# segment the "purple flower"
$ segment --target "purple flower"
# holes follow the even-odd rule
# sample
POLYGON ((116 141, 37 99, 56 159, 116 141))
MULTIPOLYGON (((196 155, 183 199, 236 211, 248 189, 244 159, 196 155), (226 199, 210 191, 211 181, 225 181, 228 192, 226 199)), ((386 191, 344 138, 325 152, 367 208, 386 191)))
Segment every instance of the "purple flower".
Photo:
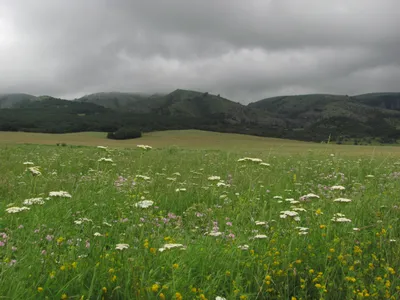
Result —
POLYGON ((228 226, 232 226, 232 222, 227 222, 226 225, 228 226))
POLYGON ((0 247, 4 247, 5 245, 6 244, 2 241, 0 241, 0 247))
POLYGON ((47 235, 46 238, 46 240, 51 241, 53 240, 54 236, 52 235, 47 235))

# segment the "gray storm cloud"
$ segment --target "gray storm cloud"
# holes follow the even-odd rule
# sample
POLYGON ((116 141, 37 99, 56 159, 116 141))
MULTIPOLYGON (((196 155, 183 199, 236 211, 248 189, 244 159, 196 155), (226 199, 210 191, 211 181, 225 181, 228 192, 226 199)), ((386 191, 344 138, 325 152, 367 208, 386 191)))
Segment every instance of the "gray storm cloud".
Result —
POLYGON ((168 92, 178 88, 192 89, 220 94, 235 101, 246 103, 274 95, 322 92, 326 93, 349 94, 386 91, 399 91, 400 71, 400 0, 340 0, 336 1, 304 0, 226 0, 180 1, 90 0, 81 1, 41 0, 0 0, 0 93, 23 92, 39 95, 48 94, 60 97, 75 97, 98 91, 168 92))

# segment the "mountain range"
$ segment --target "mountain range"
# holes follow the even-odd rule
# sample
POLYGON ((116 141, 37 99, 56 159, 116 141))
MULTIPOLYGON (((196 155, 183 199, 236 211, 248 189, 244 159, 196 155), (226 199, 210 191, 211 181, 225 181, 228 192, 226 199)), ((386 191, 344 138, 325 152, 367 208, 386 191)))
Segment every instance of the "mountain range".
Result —
POLYGON ((50 96, 35 96, 27 94, 0 94, 0 130, 13 131, 58 132, 95 131, 111 131, 123 126, 133 126, 143 131, 174 129, 201 129, 225 132, 233 132, 257 135, 315 141, 335 140, 337 142, 368 143, 377 139, 382 143, 394 143, 400 136, 400 93, 375 93, 352 96, 344 95, 314 94, 266 98, 246 105, 231 101, 219 95, 213 95, 209 93, 178 89, 168 94, 150 94, 113 92, 92 94, 73 100, 58 99, 50 96))

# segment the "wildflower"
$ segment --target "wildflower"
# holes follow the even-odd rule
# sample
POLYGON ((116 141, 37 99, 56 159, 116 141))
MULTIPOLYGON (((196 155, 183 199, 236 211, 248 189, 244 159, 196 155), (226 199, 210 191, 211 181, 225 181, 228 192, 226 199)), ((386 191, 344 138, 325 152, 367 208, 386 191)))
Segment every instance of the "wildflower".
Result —
POLYGON ((255 236, 254 235, 254 239, 263 239, 267 238, 267 235, 264 235, 260 234, 255 236))
POLYGON ((332 219, 330 219, 334 222, 338 222, 342 223, 347 222, 351 222, 351 219, 345 218, 345 215, 340 213, 336 213, 332 219))
POLYGON ((249 245, 241 245, 237 247, 241 250, 248 250, 249 249, 249 245))
POLYGON ((99 149, 107 150, 109 148, 105 146, 97 146, 98 150, 99 149))
POLYGON ((116 244, 116 245, 115 249, 117 250, 119 250, 123 251, 121 250, 127 249, 129 248, 129 244, 116 244))
POLYGON ((255 221, 255 225, 260 226, 268 224, 266 223, 268 222, 260 221, 255 221))
POLYGON ((146 208, 147 208, 151 207, 154 203, 153 201, 149 200, 145 200, 141 201, 135 204, 135 207, 146 208))
POLYGON ((64 300, 68 299, 68 298, 67 294, 63 293, 65 294, 62 294, 61 299, 64 300))
POLYGON ((333 186, 329 189, 334 190, 345 190, 345 187, 338 185, 334 185, 336 186, 333 186))
POLYGON ((216 296, 215 300, 226 300, 226 298, 220 296, 216 296))
POLYGON ((243 158, 238 159, 238 162, 253 162, 262 163, 262 159, 258 158, 245 157, 243 158))
POLYGON ((6 209, 6 212, 11 214, 12 213, 18 213, 24 211, 30 210, 30 208, 28 207, 23 206, 21 207, 10 207, 6 209))
POLYGON ((34 165, 34 163, 29 161, 25 162, 24 161, 23 165, 34 165))
POLYGON ((40 176, 41 174, 40 169, 39 171, 39 167, 35 166, 37 167, 29 167, 28 169, 33 176, 40 176))
POLYGON ((179 268, 179 264, 175 264, 177 263, 173 264, 172 268, 173 266, 173 269, 178 269, 179 268))
POLYGON ((32 198, 24 200, 23 204, 26 205, 35 205, 35 204, 39 205, 43 205, 45 203, 43 199, 44 198, 39 197, 37 198, 32 198))
POLYGON ((160 285, 156 283, 152 285, 151 290, 154 292, 158 292, 159 288, 160 290, 160 285))
POLYGON ((95 231, 94 236, 98 237, 103 235, 102 234, 98 232, 96 232, 95 231))
POLYGON ((319 207, 315 212, 316 215, 322 215, 323 213, 321 209, 319 207))
POLYGON ((148 145, 144 145, 140 144, 141 145, 137 145, 137 147, 142 149, 145 150, 151 150, 152 148, 152 147, 148 145))
POLYGON ((262 162, 258 165, 264 166, 268 166, 266 167, 272 166, 268 163, 262 162))
POLYGON ((176 300, 182 300, 183 299, 182 295, 178 292, 176 292, 175 295, 176 300))
POLYGON ((353 201, 351 199, 343 198, 338 198, 333 201, 335 202, 342 202, 347 203, 353 201))
POLYGON ((97 161, 100 162, 113 162, 112 158, 103 158, 105 157, 101 158, 97 161))
POLYGON ((64 191, 52 191, 54 192, 50 192, 49 195, 51 197, 57 197, 66 198, 70 198, 72 197, 68 192, 64 191))
POLYGON ((311 193, 304 195, 300 197, 301 202, 302 201, 306 201, 313 198, 317 199, 321 198, 318 195, 311 193))
POLYGON ((160 293, 159 296, 160 300, 165 300, 166 298, 164 294, 162 293, 160 293))
POLYGON ((217 237, 222 235, 222 232, 218 232, 214 231, 207 234, 210 236, 212 236, 217 237))
POLYGON ((138 179, 142 179, 148 181, 152 178, 149 177, 144 175, 136 175, 135 178, 138 179))
POLYGON ((159 251, 162 252, 166 250, 172 249, 175 248, 185 248, 185 246, 181 244, 166 244, 161 248, 159 248, 159 251))
POLYGON ((207 178, 209 179, 207 180, 214 181, 219 181, 221 179, 220 176, 211 176, 207 178))
POLYGON ((102 291, 105 295, 107 293, 107 289, 108 288, 104 287, 103 286, 102 291))
POLYGON ((40 294, 42 292, 45 290, 41 287, 38 287, 37 290, 40 294))

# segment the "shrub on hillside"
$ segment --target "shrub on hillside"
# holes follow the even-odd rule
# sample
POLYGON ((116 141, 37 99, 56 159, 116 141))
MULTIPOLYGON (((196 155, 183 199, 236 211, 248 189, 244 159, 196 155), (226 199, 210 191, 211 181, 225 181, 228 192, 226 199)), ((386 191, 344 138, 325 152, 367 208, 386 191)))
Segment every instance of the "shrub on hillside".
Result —
POLYGON ((114 132, 110 132, 107 134, 107 138, 110 139, 114 139, 119 140, 130 139, 139 138, 143 135, 142 134, 139 130, 132 128, 121 127, 123 128, 121 128, 114 132))

